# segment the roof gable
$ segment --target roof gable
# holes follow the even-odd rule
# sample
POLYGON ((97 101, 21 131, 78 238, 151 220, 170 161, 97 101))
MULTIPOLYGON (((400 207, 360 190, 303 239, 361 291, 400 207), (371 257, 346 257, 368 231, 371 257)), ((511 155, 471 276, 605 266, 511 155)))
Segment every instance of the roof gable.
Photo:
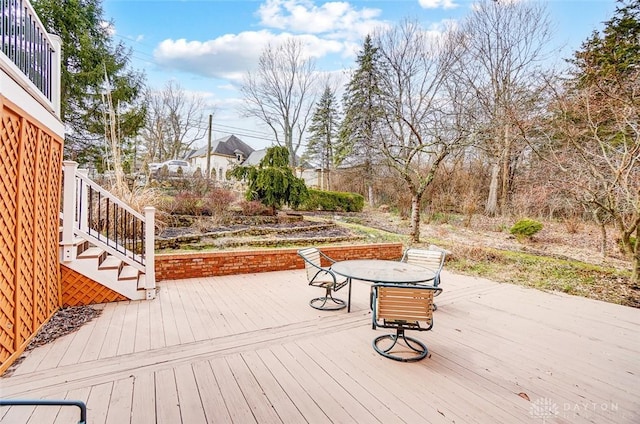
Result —
MULTIPOLYGON (((211 151, 211 155, 219 155, 235 157, 238 152, 242 154, 246 159, 254 150, 253 148, 234 135, 230 135, 222 138, 217 139, 212 142, 211 151)), ((204 146, 190 154, 188 158, 201 157, 206 157, 208 147, 204 146)))

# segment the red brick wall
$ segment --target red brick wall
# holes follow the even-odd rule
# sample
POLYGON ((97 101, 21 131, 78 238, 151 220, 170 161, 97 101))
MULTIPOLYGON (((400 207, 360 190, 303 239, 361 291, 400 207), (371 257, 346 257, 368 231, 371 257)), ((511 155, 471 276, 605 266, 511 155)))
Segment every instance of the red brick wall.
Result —
MULTIPOLYGON (((160 280, 191 278, 207 276, 226 275, 300 269, 304 268, 303 260, 297 255, 297 248, 277 249, 245 251, 205 252, 174 254, 158 254, 155 258, 156 280, 160 280)), ((387 259, 398 260, 402 255, 403 247, 402 243, 384 243, 363 245, 319 247, 323 253, 337 260, 356 259, 387 259)))

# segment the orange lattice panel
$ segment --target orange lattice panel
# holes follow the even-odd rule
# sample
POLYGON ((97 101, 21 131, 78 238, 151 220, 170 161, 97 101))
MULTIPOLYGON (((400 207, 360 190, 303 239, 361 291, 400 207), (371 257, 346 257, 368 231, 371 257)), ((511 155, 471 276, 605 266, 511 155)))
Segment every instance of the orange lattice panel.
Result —
POLYGON ((48 315, 53 314, 62 304, 58 245, 60 201, 62 180, 62 152, 63 148, 62 141, 49 135, 44 135, 42 140, 51 150, 49 161, 49 170, 48 175, 49 181, 49 202, 47 215, 48 221, 48 226, 47 226, 49 246, 56 246, 48 250, 48 279, 50 283, 48 286, 48 315))
POLYGON ((21 130, 20 129, 21 120, 19 116, 3 108, 1 117, 0 134, 0 201, 2 205, 0 209, 0 355, 0 361, 4 362, 15 350, 15 276, 16 238, 15 234, 17 210, 16 199, 17 195, 18 151, 21 130))
POLYGON ((19 356, 34 333, 60 307, 60 274, 58 262, 58 219, 60 199, 62 140, 27 113, 0 94, 0 301, 0 373, 4 370, 19 356))
MULTIPOLYGON (((49 274, 49 268, 47 261, 51 260, 49 256, 50 247, 53 241, 49 237, 49 231, 42 231, 48 228, 49 222, 49 193, 51 189, 51 185, 36 184, 34 188, 34 197, 35 229, 42 233, 36 235, 33 250, 35 277, 35 294, 33 307, 34 323, 43 323, 49 315, 48 300, 48 285, 51 280, 56 287, 58 283, 49 274)), ((50 147, 51 137, 41 134, 37 143, 36 152, 35 181, 50 181, 50 147)))
POLYGON ((98 283, 93 280, 70 269, 63 265, 61 265, 62 292, 63 306, 75 306, 118 301, 128 300, 126 297, 98 283))
MULTIPOLYGON (((18 244, 17 248, 18 256, 18 307, 20 311, 18 318, 18 345, 28 340, 37 327, 34 317, 34 298, 35 281, 33 247, 36 243, 35 208, 35 172, 38 129, 32 122, 23 122, 23 136, 20 148, 20 161, 18 177, 18 244)), ((40 231, 39 236, 43 236, 40 231)))

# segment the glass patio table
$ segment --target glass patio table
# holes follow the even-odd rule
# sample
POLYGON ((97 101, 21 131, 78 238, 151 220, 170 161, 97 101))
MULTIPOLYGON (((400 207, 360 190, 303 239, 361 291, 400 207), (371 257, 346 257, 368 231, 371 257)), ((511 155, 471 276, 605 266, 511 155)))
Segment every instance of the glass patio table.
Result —
POLYGON ((412 283, 416 284, 431 281, 436 277, 436 271, 428 268, 413 264, 397 261, 373 259, 360 259, 358 260, 348 260, 335 262, 331 267, 333 272, 347 278, 348 282, 348 293, 347 312, 350 312, 351 294, 352 279, 376 283, 412 283))

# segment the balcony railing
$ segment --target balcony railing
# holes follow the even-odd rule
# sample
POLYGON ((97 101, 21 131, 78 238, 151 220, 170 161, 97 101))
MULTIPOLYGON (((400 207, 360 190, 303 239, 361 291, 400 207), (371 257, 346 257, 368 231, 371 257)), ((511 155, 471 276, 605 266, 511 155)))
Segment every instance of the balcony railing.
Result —
POLYGON ((49 35, 28 0, 0 0, 0 14, 2 21, 0 28, 0 50, 33 85, 57 111, 59 98, 59 82, 60 48, 57 37, 49 35))

